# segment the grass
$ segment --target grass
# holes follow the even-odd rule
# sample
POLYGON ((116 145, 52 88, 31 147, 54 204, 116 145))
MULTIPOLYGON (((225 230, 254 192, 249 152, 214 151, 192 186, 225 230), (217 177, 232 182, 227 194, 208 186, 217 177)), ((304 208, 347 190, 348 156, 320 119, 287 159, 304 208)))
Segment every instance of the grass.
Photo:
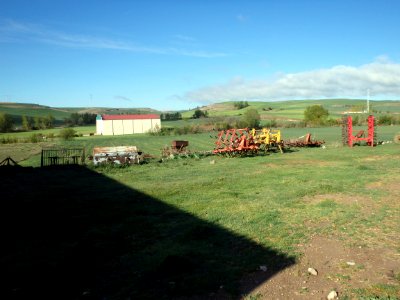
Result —
MULTIPOLYGON (((21 293, 29 288, 29 280, 20 277, 16 272, 29 275, 33 268, 42 264, 49 274, 65 270, 65 276, 77 271, 80 275, 72 280, 68 295, 75 297, 87 290, 96 298, 152 298, 160 295, 179 296, 214 292, 222 285, 226 293, 235 295, 238 280, 265 264, 276 273, 292 263, 301 255, 295 245, 306 243, 314 234, 336 236, 357 245, 381 246, 399 252, 398 242, 400 209, 397 204, 396 191, 368 188, 372 184, 395 184, 400 182, 400 163, 399 144, 389 144, 376 147, 342 147, 340 141, 340 128, 284 129, 284 139, 298 137, 310 131, 314 138, 327 140, 326 148, 301 149, 283 154, 273 153, 264 156, 233 158, 216 156, 199 159, 179 159, 121 168, 102 167, 79 170, 34 170, 5 176, 1 186, 6 200, 4 222, 9 221, 13 234, 21 238, 15 246, 8 246, 4 249, 1 263, 11 283, 15 284, 13 275, 19 280, 21 293), (34 221, 42 218, 50 223, 38 224, 34 221), (363 202, 349 201, 358 196, 363 202), (24 202, 12 203, 21 196, 24 202), (21 190, 13 189, 16 181, 21 190), (30 233, 34 238, 22 238, 30 233), (54 242, 54 234, 59 238, 54 242)), ((79 137, 72 141, 56 141, 61 145, 71 147, 84 145, 89 153, 94 146, 137 145, 148 154, 159 155, 162 145, 170 145, 173 139, 189 140, 191 149, 198 151, 212 150, 214 140, 207 134, 179 136, 150 136, 140 135, 112 137, 102 136, 79 137)), ((397 295, 399 288, 399 284, 393 286, 375 286, 374 290, 365 289, 356 292, 362 297, 397 295)), ((395 126, 379 127, 379 139, 389 140, 400 129, 395 126)), ((37 155, 23 162, 23 166, 37 166, 37 155)), ((50 281, 57 288, 65 288, 64 283, 50 281)), ((6 242, 16 242, 7 235, 6 242)), ((38 283, 37 289, 42 289, 42 284, 38 283)))

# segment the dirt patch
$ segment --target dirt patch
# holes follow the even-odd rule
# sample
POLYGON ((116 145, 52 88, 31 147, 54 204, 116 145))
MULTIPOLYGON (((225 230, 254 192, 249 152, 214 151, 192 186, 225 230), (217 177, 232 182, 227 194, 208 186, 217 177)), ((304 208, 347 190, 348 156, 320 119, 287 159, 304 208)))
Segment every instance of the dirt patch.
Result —
POLYGON ((343 204, 347 205, 354 204, 362 205, 367 203, 371 203, 372 199, 366 196, 352 195, 336 193, 334 194, 324 194, 312 196, 307 196, 302 199, 307 203, 314 204, 318 204, 322 202, 322 201, 331 200, 339 204, 343 204))
POLYGON ((272 169, 276 168, 281 167, 281 165, 272 163, 266 163, 262 164, 262 165, 268 168, 272 169))
POLYGON ((362 161, 369 161, 367 162, 377 161, 386 160, 387 158, 387 156, 381 155, 375 155, 373 156, 369 156, 362 159, 362 161))
POLYGON ((400 159, 400 155, 372 155, 374 156, 369 156, 362 159, 360 160, 363 161, 368 162, 381 161, 392 160, 396 160, 400 159))
POLYGON ((370 183, 366 185, 366 188, 369 189, 376 189, 383 190, 393 195, 393 196, 397 195, 396 196, 400 194, 400 181, 396 181, 398 180, 394 181, 384 181, 386 182, 379 181, 370 183))
POLYGON ((214 104, 204 107, 204 110, 220 111, 233 110, 235 109, 234 104, 220 103, 222 104, 214 104))
MULTIPOLYGON (((294 160, 290 161, 290 166, 296 166, 303 167, 314 166, 319 167, 330 166, 337 165, 335 164, 337 163, 328 161, 320 160, 312 160, 314 159, 306 160, 302 160, 292 159, 294 160)), ((273 163, 264 163, 263 166, 272 167, 278 167, 276 166, 282 167, 282 165, 278 165, 273 163)))
POLYGON ((398 255, 394 252, 388 249, 382 248, 349 247, 345 246, 344 242, 337 239, 319 236, 314 236, 307 245, 300 245, 299 249, 303 254, 299 262, 281 272, 264 282, 262 282, 262 278, 266 272, 258 271, 242 281, 242 289, 246 292, 246 287, 259 282, 259 286, 251 292, 251 295, 260 299, 325 299, 330 291, 334 290, 338 292, 339 296, 344 294, 351 295, 351 290, 355 288, 367 288, 376 284, 399 284, 395 277, 400 271, 400 261, 398 255), (309 274, 307 270, 310 266, 318 271, 317 277, 309 274))

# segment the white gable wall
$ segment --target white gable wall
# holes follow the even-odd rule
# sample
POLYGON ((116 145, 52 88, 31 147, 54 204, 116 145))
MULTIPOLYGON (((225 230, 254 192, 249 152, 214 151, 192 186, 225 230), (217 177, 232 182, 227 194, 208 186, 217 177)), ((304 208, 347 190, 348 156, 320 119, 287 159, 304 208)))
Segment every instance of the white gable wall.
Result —
POLYGON ((161 119, 134 119, 130 120, 128 119, 126 120, 96 120, 96 133, 100 135, 117 135, 142 133, 146 133, 156 128, 156 127, 161 128, 161 119))
POLYGON ((142 122, 142 133, 145 133, 151 130, 152 128, 152 120, 150 119, 144 119, 146 120, 141 120, 142 122))
POLYGON ((113 135, 113 121, 111 120, 103 120, 103 133, 101 134, 106 135, 113 135))
POLYGON ((103 122, 105 121, 101 120, 96 120, 96 134, 98 135, 102 135, 103 133, 103 122))
POLYGON ((123 134, 132 134, 134 133, 133 128, 133 120, 123 120, 123 134))
POLYGON ((124 133, 123 120, 112 120, 113 124, 113 134, 116 135, 123 135, 124 133))
POLYGON ((143 131, 142 120, 133 120, 134 133, 142 133, 143 131))

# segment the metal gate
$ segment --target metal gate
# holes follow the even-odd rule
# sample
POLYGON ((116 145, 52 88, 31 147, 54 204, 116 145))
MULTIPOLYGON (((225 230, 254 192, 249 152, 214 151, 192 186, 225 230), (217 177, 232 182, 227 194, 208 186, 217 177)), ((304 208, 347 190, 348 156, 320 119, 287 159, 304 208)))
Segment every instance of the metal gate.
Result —
POLYGON ((47 149, 42 149, 41 156, 41 167, 49 166, 72 165, 83 165, 85 162, 85 148, 75 148, 71 149, 63 148, 49 148, 47 149))

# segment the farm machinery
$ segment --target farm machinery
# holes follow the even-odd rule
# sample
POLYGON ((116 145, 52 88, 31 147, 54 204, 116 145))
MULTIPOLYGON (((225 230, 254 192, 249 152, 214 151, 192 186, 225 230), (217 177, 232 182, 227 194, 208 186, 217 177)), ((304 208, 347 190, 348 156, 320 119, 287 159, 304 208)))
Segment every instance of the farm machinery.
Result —
POLYGON ((178 156, 182 156, 189 155, 190 151, 186 148, 189 146, 189 141, 179 140, 173 140, 172 143, 171 147, 165 146, 164 147, 161 152, 161 156, 164 158, 178 156))
POLYGON ((123 165, 125 164, 129 165, 130 164, 139 164, 143 158, 143 153, 135 146, 118 146, 114 147, 93 147, 93 156, 91 157, 94 165, 107 164, 123 165))
POLYGON ((373 147, 373 146, 377 145, 377 142, 375 126, 375 119, 373 115, 369 115, 367 121, 368 126, 367 135, 363 129, 359 131, 353 136, 353 129, 352 116, 344 116, 342 123, 342 137, 343 145, 347 145, 352 148, 354 144, 358 144, 361 142, 365 142, 369 146, 373 147))
POLYGON ((276 130, 264 128, 260 130, 245 128, 241 129, 231 129, 220 131, 217 136, 217 140, 215 143, 215 148, 213 151, 214 154, 225 154, 232 155, 255 154, 261 150, 265 152, 274 149, 278 149, 283 154, 283 142, 281 139, 281 135, 280 130, 276 130))
POLYGON ((312 140, 311 135, 311 133, 307 133, 306 135, 294 140, 285 141, 285 146, 288 147, 320 147, 323 143, 324 145, 325 141, 317 140, 312 140))

